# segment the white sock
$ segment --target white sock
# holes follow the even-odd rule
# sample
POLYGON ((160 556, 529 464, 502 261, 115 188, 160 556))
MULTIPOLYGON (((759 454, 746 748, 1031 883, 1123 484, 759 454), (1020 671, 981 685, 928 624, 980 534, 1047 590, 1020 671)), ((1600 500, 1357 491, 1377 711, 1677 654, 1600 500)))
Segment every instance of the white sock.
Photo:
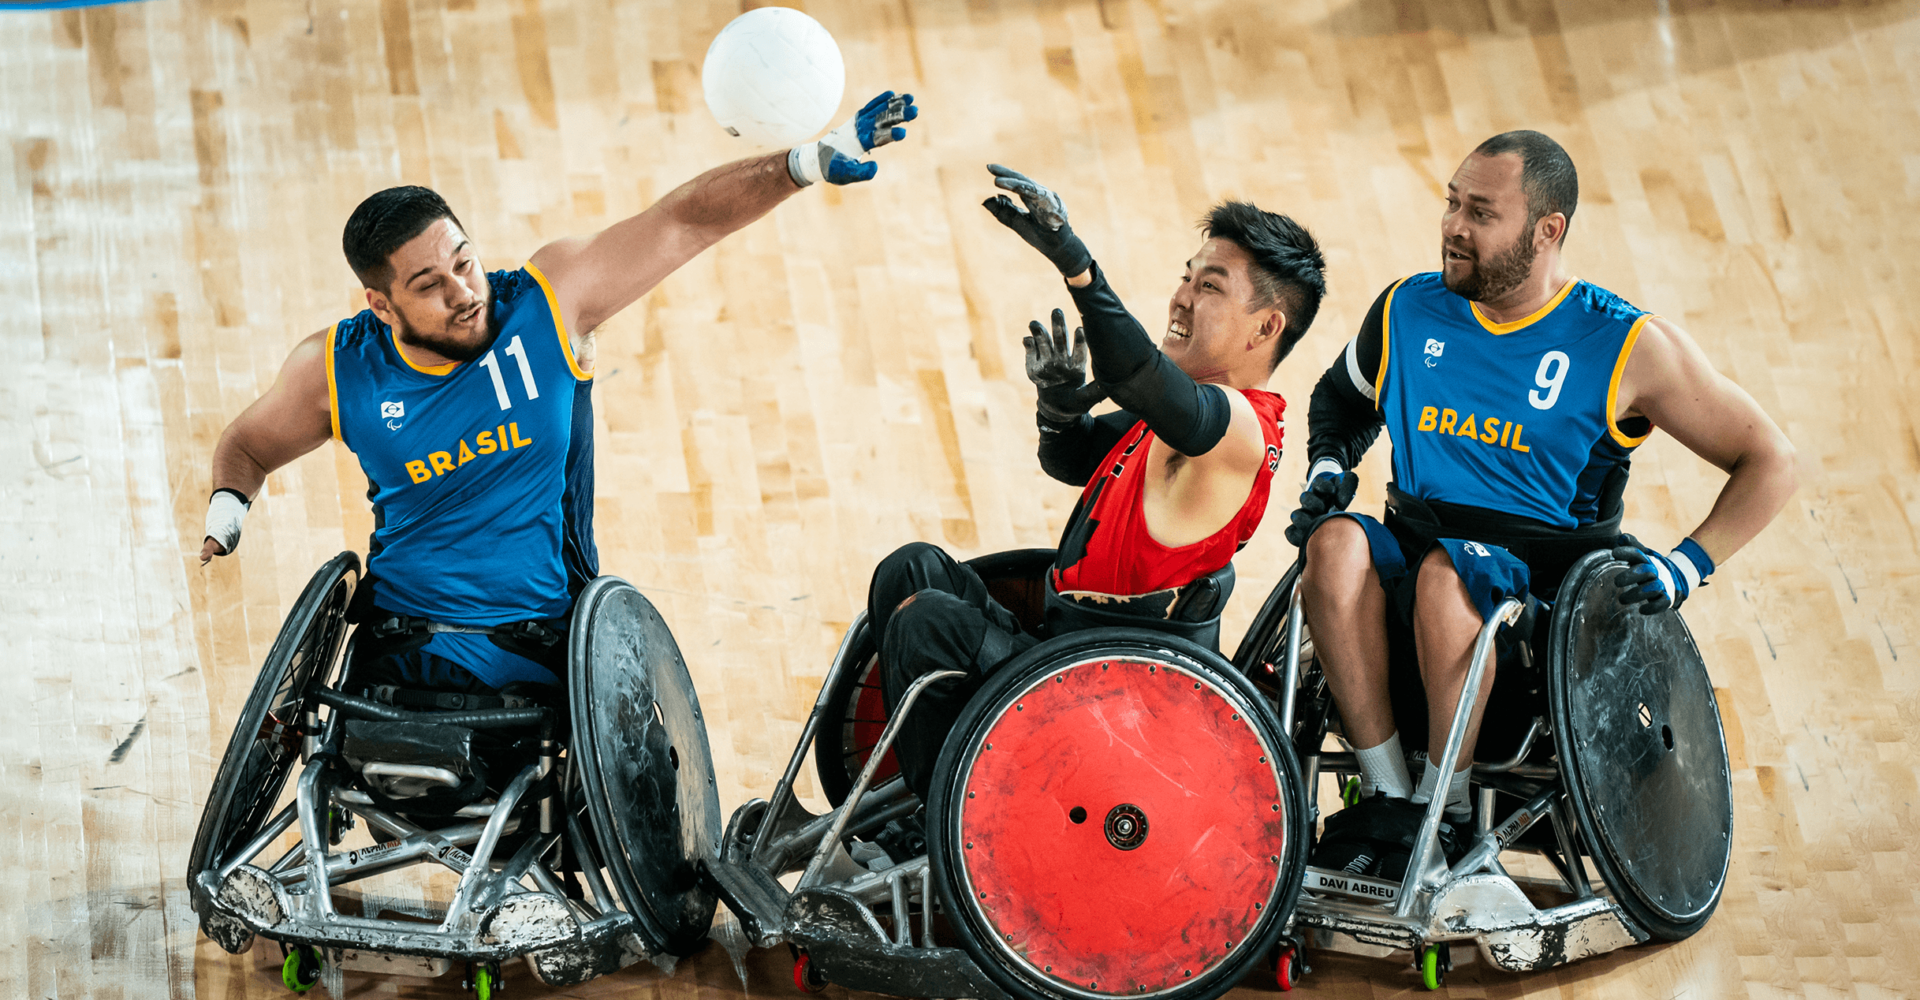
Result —
POLYGON ((1430 760, 1422 760, 1422 773, 1418 786, 1411 794, 1410 801, 1415 804, 1423 805, 1429 803, 1433 798, 1438 782, 1438 767, 1430 760))
MULTIPOLYGON (((1447 781, 1447 801, 1446 810, 1449 820, 1458 822, 1470 815, 1469 786, 1471 767, 1465 770, 1457 771, 1447 781)), ((1425 762, 1420 782, 1410 799, 1413 804, 1426 804, 1432 800, 1439 782, 1438 767, 1430 760, 1425 762)))
POLYGON ((1445 811, 1448 819, 1453 822, 1463 822, 1470 816, 1471 808, 1469 800, 1469 781, 1472 772, 1470 767, 1465 770, 1455 772, 1449 780, 1445 811))
POLYGON ((1412 783, 1401 747, 1399 735, 1397 731, 1384 742, 1374 747, 1355 750, 1362 774, 1364 794, 1380 793, 1392 798, 1406 799, 1412 792, 1412 783))

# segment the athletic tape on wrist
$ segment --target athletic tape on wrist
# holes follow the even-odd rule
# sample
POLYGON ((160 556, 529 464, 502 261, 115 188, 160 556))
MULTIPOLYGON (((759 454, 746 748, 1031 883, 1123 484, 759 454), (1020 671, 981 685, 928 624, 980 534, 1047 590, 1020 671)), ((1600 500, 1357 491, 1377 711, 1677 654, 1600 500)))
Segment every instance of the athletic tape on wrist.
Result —
POLYGON ((1324 474, 1339 475, 1345 471, 1336 460, 1329 458, 1322 458, 1312 464, 1308 472, 1307 481, 1311 483, 1320 476, 1324 474))
POLYGON ((821 179, 818 158, 818 143, 808 143, 792 148, 789 153, 787 165, 790 177, 796 185, 803 188, 812 184, 821 179))
POLYGON ((205 521, 205 536, 214 540, 230 555, 236 550, 241 535, 243 522, 250 506, 249 502, 243 502, 238 492, 230 489, 222 489, 215 492, 210 499, 205 521))
POLYGON ((1689 537, 1683 540, 1672 552, 1669 557, 1686 580, 1689 592, 1701 586, 1705 577, 1714 571, 1714 564, 1701 545, 1689 537))

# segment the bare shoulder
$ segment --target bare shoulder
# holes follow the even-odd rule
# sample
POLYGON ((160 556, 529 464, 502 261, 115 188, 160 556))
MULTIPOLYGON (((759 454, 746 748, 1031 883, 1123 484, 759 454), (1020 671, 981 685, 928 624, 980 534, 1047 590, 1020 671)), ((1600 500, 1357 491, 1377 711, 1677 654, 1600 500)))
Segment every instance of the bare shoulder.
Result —
POLYGON ((1651 314, 1643 325, 1622 372, 1618 406, 1623 411, 1618 416, 1635 415, 1650 416, 1666 402, 1670 406, 1676 393, 1691 396, 1705 383, 1722 379, 1702 350, 1688 333, 1671 320, 1651 314))
POLYGON ((1260 417, 1245 393, 1236 389, 1222 387, 1228 400, 1230 419, 1225 437, 1209 454, 1218 456, 1222 465, 1240 471, 1256 467, 1264 458, 1266 440, 1260 417))

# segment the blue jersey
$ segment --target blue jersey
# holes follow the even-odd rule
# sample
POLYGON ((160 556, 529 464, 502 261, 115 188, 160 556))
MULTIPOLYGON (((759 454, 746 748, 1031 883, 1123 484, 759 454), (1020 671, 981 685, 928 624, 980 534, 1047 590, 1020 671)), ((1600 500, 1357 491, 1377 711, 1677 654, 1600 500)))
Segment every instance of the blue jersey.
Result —
POLYGON ((1520 515, 1560 528, 1582 527, 1598 520, 1602 485, 1652 430, 1642 419, 1624 431, 1613 418, 1622 370, 1649 315, 1609 291, 1574 279, 1534 315, 1501 325, 1484 318, 1475 304, 1447 290, 1436 271, 1406 278, 1387 292, 1381 360, 1373 392, 1392 439, 1394 477, 1399 488, 1412 496, 1520 515))
MULTIPOLYGON (((493 625, 563 616, 580 586, 598 570, 591 532, 592 487, 591 378, 575 361, 553 291, 531 263, 521 270, 490 272, 494 342, 477 361, 430 367, 415 365, 400 352, 394 331, 369 310, 336 324, 328 338, 327 371, 335 435, 355 452, 367 476, 376 524, 367 565, 375 602, 380 608, 452 624, 493 625)), ((496 662, 504 653, 479 636, 441 633, 429 646, 495 685, 524 670, 525 661, 509 670, 496 662)))

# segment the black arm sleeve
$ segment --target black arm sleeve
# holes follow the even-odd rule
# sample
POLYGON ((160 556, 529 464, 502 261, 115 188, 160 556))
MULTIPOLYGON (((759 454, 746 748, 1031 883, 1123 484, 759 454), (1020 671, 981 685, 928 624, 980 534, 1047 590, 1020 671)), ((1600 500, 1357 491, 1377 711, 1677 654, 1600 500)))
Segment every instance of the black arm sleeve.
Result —
POLYGON ((1083 414, 1072 424, 1060 425, 1041 417, 1038 455, 1041 468, 1055 480, 1078 487, 1086 486, 1108 452, 1140 421, 1139 417, 1123 409, 1095 417, 1083 414))
POLYGON ((1348 470, 1355 468, 1383 428, 1383 417, 1372 396, 1374 388, 1370 380, 1364 386, 1355 381, 1372 379, 1380 369, 1386 300, 1391 288, 1383 291, 1369 310, 1353 343, 1344 347, 1316 385, 1309 402, 1308 465, 1329 457, 1348 470))
POLYGON ((1091 282, 1082 288, 1068 287, 1083 321, 1092 361, 1092 374, 1123 409, 1146 421, 1155 434, 1184 456, 1200 456, 1213 448, 1224 436, 1231 417, 1225 388, 1195 382, 1159 350, 1138 321, 1123 306, 1096 263, 1091 269, 1091 282))

